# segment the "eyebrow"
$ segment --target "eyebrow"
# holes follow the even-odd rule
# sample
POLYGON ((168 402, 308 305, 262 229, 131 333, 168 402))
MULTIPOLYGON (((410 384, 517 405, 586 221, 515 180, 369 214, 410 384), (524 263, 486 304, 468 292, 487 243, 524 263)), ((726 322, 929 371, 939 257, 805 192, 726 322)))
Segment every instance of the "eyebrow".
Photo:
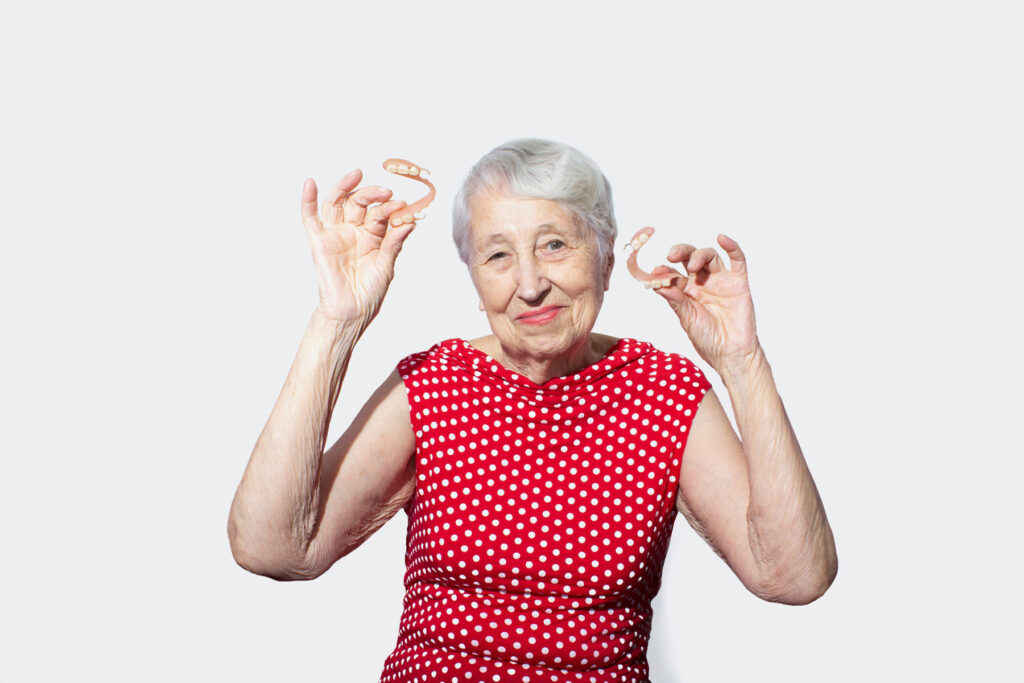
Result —
MULTIPOLYGON (((508 241, 502 233, 493 233, 479 243, 484 246, 494 243, 500 243, 508 241)), ((554 224, 548 223, 544 223, 535 227, 535 232, 539 233, 549 231, 565 232, 564 228, 554 224)))

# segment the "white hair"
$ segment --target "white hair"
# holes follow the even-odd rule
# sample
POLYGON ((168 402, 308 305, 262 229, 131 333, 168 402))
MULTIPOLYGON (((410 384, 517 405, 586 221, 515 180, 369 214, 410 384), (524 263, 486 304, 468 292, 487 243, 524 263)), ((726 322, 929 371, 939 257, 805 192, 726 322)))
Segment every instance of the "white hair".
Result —
POLYGON ((483 190, 503 190, 527 198, 554 200, 573 213, 595 238, 600 261, 604 264, 611 256, 617 234, 610 183, 591 159, 569 145, 537 138, 524 138, 510 141, 490 151, 472 167, 453 202, 453 237, 461 259, 468 266, 471 252, 469 203, 474 195, 483 190))

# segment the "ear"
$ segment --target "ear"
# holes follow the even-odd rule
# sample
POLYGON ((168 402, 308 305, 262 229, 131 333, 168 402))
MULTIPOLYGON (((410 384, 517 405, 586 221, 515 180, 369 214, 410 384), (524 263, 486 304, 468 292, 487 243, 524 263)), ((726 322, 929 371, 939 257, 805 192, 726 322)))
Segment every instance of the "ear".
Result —
POLYGON ((478 307, 480 311, 485 311, 486 309, 483 301, 482 298, 479 301, 478 307))

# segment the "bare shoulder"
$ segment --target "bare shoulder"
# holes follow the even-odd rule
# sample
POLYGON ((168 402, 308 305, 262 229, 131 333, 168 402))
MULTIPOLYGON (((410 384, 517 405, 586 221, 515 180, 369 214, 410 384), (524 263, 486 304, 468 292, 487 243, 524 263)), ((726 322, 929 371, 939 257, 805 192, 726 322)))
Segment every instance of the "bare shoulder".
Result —
POLYGON ((368 407, 376 401, 380 401, 381 406, 384 410, 384 414, 387 418, 407 424, 411 427, 411 421, 409 415, 409 403, 404 381, 397 367, 386 378, 367 402, 368 407))

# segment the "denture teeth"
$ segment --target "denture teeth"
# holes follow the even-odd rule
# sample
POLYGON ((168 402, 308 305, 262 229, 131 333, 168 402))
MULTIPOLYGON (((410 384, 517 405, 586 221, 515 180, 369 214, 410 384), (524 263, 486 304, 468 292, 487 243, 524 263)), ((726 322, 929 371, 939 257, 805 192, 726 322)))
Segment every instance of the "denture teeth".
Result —
POLYGON ((404 174, 408 174, 409 173, 409 169, 405 164, 398 166, 398 170, 397 168, 398 173, 404 174))
POLYGON ((415 176, 419 174, 419 169, 413 166, 414 167, 409 167, 408 171, 409 175, 411 175, 415 176))
POLYGON ((417 213, 413 215, 416 220, 423 220, 426 216, 422 213, 417 213))
POLYGON ((630 242, 630 246, 632 246, 634 250, 639 250, 640 248, 643 244, 639 239, 635 239, 630 242))
POLYGON ((402 219, 404 223, 412 223, 414 222, 414 218, 410 215, 406 215, 402 219))
POLYGON ((635 238, 640 242, 641 245, 646 243, 649 239, 650 237, 648 234, 644 233, 635 238))
POLYGON ((393 226, 397 226, 401 225, 403 221, 401 217, 396 217, 392 219, 391 218, 391 223, 393 226))
POLYGON ((428 171, 424 169, 419 169, 419 173, 420 177, 425 177, 430 175, 429 171, 428 171))
POLYGON ((393 164, 389 164, 386 168, 389 172, 396 172, 398 168, 397 165, 393 164))

